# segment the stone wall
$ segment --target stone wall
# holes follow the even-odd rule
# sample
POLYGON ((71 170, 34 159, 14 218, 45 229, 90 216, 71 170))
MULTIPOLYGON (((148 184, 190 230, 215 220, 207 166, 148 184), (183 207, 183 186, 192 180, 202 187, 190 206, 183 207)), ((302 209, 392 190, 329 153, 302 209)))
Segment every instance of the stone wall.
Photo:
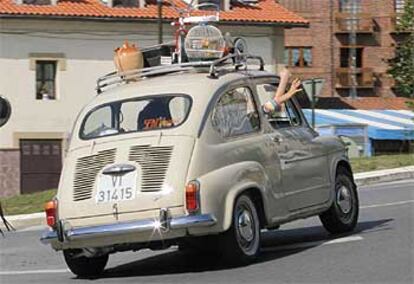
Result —
POLYGON ((10 150, 0 150, 0 197, 12 196, 20 193, 20 153, 18 149, 12 149, 10 150))

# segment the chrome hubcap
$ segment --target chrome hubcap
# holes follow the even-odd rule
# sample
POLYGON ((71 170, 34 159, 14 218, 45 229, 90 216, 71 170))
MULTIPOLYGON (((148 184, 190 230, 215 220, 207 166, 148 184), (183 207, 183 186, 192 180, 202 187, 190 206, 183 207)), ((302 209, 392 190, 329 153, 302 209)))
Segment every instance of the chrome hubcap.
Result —
POLYGON ((253 240, 254 236, 254 229, 253 227, 254 225, 252 221, 252 217, 249 211, 248 210, 244 210, 239 214, 238 221, 238 229, 240 233, 240 236, 247 242, 249 242, 253 240))
POLYGON ((341 213, 347 214, 351 211, 352 203, 352 199, 351 194, 349 190, 346 186, 341 186, 337 193, 337 202, 339 209, 343 212, 341 213))

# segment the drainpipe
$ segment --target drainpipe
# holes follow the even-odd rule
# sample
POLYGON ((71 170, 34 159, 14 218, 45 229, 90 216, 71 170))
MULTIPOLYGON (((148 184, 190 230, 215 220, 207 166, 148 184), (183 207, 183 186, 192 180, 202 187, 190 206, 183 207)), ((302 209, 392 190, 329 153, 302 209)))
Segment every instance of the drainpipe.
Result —
POLYGON ((138 0, 138 7, 140 8, 144 8, 146 4, 146 1, 144 0, 138 0))
POLYGON ((158 43, 161 44, 163 43, 163 31, 162 14, 162 0, 157 0, 158 14, 158 43))
POLYGON ((334 34, 334 27, 335 23, 334 12, 335 7, 334 0, 330 0, 330 23, 331 21, 330 28, 330 46, 331 46, 330 50, 331 62, 331 97, 335 97, 335 87, 336 75, 335 64, 335 60, 334 55, 335 57, 334 34))
POLYGON ((232 0, 222 0, 224 1, 220 1, 222 2, 221 9, 224 11, 229 11, 231 9, 231 5, 230 1, 232 0))

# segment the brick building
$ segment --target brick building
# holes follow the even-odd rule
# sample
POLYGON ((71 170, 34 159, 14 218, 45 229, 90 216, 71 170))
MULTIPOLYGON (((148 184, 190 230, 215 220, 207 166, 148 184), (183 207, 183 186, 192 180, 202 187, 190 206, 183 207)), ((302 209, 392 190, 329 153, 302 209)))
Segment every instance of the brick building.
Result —
POLYGON ((357 91, 358 97, 370 97, 391 98, 396 97, 393 87, 393 79, 387 74, 388 60, 394 56, 395 46, 401 38, 407 35, 409 31, 401 33, 396 33, 396 28, 398 16, 404 9, 405 0, 347 0, 279 0, 278 2, 301 15, 310 21, 310 28, 304 28, 287 30, 285 36, 285 60, 293 72, 303 78, 320 77, 326 80, 321 96, 326 97, 348 97, 351 83, 349 73, 349 53, 350 49, 349 36, 352 24, 356 31, 356 55, 357 91), (356 17, 351 19, 351 11, 355 11, 356 17))

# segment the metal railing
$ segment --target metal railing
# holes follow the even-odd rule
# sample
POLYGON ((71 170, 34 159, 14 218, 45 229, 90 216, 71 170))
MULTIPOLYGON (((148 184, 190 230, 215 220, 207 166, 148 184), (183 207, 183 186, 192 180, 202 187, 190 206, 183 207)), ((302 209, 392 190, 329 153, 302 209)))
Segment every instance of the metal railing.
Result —
POLYGON ((335 33, 350 33, 353 29, 358 33, 373 33, 375 25, 373 18, 371 14, 363 13, 359 13, 355 15, 348 13, 343 12, 339 13, 336 13, 335 18, 335 33))
POLYGON ((374 77, 373 68, 355 68, 355 74, 356 82, 352 82, 353 78, 350 68, 337 68, 336 73, 336 88, 349 88, 355 84, 357 88, 374 88, 374 77))

